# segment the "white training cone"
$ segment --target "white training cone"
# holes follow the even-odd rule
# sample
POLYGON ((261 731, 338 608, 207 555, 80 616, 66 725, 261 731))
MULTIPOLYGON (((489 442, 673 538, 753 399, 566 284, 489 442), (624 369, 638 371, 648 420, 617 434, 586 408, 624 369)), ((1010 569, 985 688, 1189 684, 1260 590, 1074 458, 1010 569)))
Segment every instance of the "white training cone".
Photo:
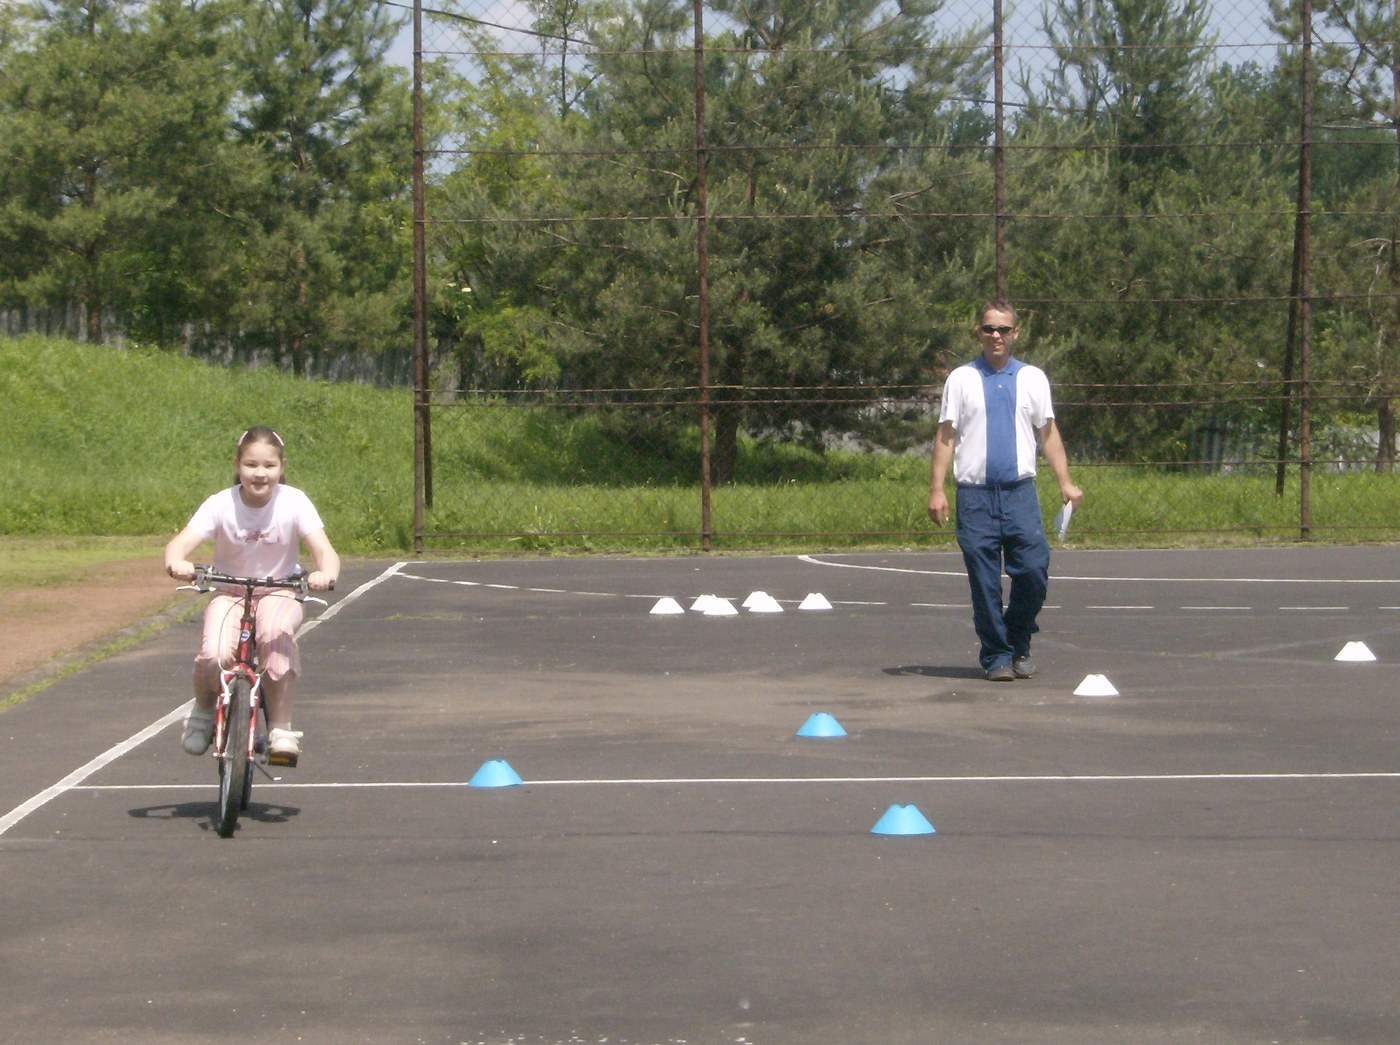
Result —
POLYGON ((771 596, 764 592, 756 592, 743 604, 751 613, 784 613, 782 606, 771 596))
POLYGON ((707 616, 737 616, 739 612, 728 599, 713 597, 702 612, 707 616))
POLYGON ((1377 659, 1363 641, 1349 641, 1335 657, 1335 661, 1356 662, 1369 662, 1377 659))
POLYGON ((650 615, 675 615, 684 614, 685 610, 673 597, 663 597, 654 605, 650 611, 650 615))
POLYGON ((1074 693, 1077 696, 1109 697, 1119 695, 1119 692, 1103 674, 1091 674, 1086 676, 1074 693))
POLYGON ((704 613, 716 597, 712 594, 703 594, 694 600, 690 607, 692 611, 704 613))
POLYGON ((799 610, 828 610, 832 609, 832 605, 822 593, 809 593, 803 600, 799 606, 799 610))

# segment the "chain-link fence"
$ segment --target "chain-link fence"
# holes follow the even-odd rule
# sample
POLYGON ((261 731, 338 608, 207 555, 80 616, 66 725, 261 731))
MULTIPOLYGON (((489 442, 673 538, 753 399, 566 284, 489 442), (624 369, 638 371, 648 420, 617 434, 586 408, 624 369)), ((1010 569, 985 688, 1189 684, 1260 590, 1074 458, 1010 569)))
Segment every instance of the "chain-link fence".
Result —
POLYGON ((926 538, 927 459, 944 375, 978 351, 970 329, 984 300, 1009 296, 1022 318, 1017 353, 1048 370, 1077 482, 1089 492, 1075 529, 1081 540, 1152 540, 1179 533, 1380 538, 1400 530, 1389 471, 1395 447, 1397 150, 1393 8, 1352 0, 1323 7, 1167 0, 1055 0, 1003 10, 998 0, 681 1, 465 0, 455 8, 415 9, 415 79, 427 116, 414 128, 420 147, 416 539, 489 547, 743 547, 785 539, 812 544, 903 542, 926 538))

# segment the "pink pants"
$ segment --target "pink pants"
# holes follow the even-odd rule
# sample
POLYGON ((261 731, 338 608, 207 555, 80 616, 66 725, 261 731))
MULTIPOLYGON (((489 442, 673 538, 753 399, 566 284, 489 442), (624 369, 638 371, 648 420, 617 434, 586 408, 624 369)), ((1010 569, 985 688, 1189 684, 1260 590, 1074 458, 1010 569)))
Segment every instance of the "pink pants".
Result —
MULTIPOLYGON (((277 591, 254 596, 255 637, 259 664, 266 677, 274 682, 298 674, 300 665, 295 633, 303 618, 303 605, 289 595, 277 591)), ((236 651, 241 619, 242 598, 220 593, 212 596, 204 612, 201 650, 195 660, 195 681, 199 690, 209 696, 218 694, 218 669, 231 663, 236 651)))

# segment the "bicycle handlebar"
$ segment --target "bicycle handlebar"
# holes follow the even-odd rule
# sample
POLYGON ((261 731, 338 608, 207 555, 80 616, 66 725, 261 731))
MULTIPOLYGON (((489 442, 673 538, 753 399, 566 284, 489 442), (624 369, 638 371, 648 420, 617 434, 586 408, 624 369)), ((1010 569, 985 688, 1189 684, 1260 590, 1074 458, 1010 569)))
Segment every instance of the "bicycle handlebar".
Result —
MULTIPOLYGON (((257 587, 293 590, 297 593, 296 598, 300 601, 310 601, 321 602, 324 606, 324 601, 309 595, 308 574, 300 572, 288 578, 275 578, 271 577, 257 578, 234 576, 217 571, 212 566, 196 564, 193 584, 179 586, 181 590, 192 590, 200 592, 208 592, 212 590, 211 584, 227 584, 240 586, 249 589, 257 587)), ((333 580, 327 590, 333 590, 335 586, 333 580)))

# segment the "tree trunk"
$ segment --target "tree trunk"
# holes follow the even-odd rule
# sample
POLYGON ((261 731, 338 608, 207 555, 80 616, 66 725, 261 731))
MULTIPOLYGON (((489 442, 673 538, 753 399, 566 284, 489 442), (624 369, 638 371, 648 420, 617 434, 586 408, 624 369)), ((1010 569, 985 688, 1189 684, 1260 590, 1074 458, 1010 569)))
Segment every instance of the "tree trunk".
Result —
POLYGON ((84 300, 86 341, 94 346, 102 344, 103 337, 102 304, 100 296, 95 290, 89 290, 84 300))
POLYGON ((308 263, 305 248, 299 245, 295 254, 296 304, 293 310, 293 331, 289 347, 292 374, 309 378, 308 337, 305 327, 308 316, 307 304, 309 297, 307 282, 308 263))
POLYGON ((1391 471, 1394 464, 1396 445, 1396 414, 1393 396, 1386 390, 1379 396, 1377 411, 1379 437, 1375 467, 1378 474, 1391 471))
POLYGON ((742 410, 737 403, 725 403, 714 408, 713 413, 714 424, 710 474, 712 484, 726 484, 732 482, 737 468, 737 440, 742 410))

